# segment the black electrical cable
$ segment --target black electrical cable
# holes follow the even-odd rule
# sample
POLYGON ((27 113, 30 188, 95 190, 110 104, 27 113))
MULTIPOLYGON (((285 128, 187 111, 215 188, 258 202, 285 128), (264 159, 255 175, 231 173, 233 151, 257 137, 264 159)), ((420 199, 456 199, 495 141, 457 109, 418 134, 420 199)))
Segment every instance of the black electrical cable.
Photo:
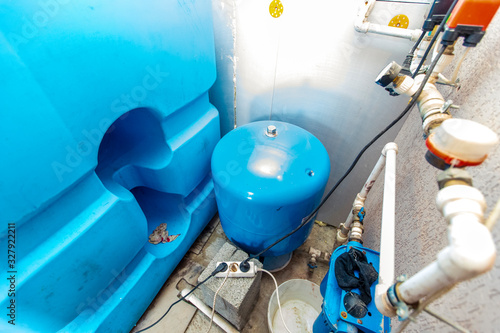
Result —
POLYGON ((183 300, 193 292, 200 286, 218 273, 224 271, 228 268, 226 263, 221 263, 207 278, 200 282, 184 296, 175 302, 171 304, 167 311, 154 323, 147 327, 136 332, 134 333, 138 333, 143 332, 151 328, 157 324, 166 316, 173 306, 183 300))
POLYGON ((431 40, 429 45, 424 54, 421 61, 420 62, 415 71, 412 75, 412 78, 415 78, 421 68, 434 44, 439 34, 444 30, 444 26, 447 20, 447 19, 453 10, 458 1, 459 0, 454 0, 454 1, 451 5, 446 14, 435 33, 431 40))
POLYGON ((418 46, 421 42, 427 32, 428 31, 422 31, 422 32, 415 44, 413 46, 409 53, 409 54, 413 55, 415 52, 418 46))
POLYGON ((402 65, 402 69, 401 72, 406 75, 412 75, 410 68, 413 60, 415 51, 421 42, 424 37, 426 33, 425 29, 419 37, 417 41, 416 41, 411 49, 407 55, 402 65))
POLYGON ((247 262, 251 259, 257 258, 277 244, 290 236, 309 223, 318 211, 330 197, 333 193, 354 168, 366 150, 383 135, 407 114, 415 104, 421 93, 438 61, 446 49, 446 46, 442 46, 436 57, 431 64, 420 86, 402 113, 397 117, 386 127, 380 132, 368 143, 362 148, 348 169, 344 174, 330 190, 320 203, 307 217, 302 220, 301 224, 292 231, 279 239, 258 253, 250 256, 240 264, 240 268, 243 272, 249 266, 247 262))

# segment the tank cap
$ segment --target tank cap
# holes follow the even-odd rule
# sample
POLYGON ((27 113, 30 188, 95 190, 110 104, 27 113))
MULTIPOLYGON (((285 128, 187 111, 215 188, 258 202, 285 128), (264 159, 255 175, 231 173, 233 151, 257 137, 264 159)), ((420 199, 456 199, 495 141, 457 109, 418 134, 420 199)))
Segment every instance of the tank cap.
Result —
POLYGON ((267 128, 266 135, 270 137, 276 137, 277 135, 277 130, 276 126, 272 125, 271 125, 267 126, 267 128))

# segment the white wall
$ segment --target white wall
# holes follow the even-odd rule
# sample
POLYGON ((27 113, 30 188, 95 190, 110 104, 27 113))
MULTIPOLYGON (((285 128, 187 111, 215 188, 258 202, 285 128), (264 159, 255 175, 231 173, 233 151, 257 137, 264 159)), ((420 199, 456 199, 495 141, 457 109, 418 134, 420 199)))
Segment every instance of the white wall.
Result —
POLYGON ((219 111, 221 126, 221 135, 225 134, 234 128, 234 90, 235 64, 234 60, 235 24, 234 18, 236 5, 234 0, 213 0, 212 3, 216 59, 217 73, 217 78, 215 83, 209 91, 210 102, 217 107, 219 111))
MULTIPOLYGON (((234 116, 230 100, 234 91, 232 86, 222 84, 227 83, 232 75, 231 68, 233 64, 227 55, 224 46, 234 42, 234 55, 236 71, 236 121, 238 126, 254 121, 268 119, 285 121, 301 126, 319 138, 329 152, 333 171, 327 188, 331 187, 345 171, 361 148, 403 110, 408 100, 404 97, 394 98, 374 83, 374 79, 382 68, 392 60, 402 61, 413 44, 407 40, 381 36, 360 34, 354 31, 353 25, 358 8, 364 1, 342 1, 320 0, 313 1, 283 0, 284 12, 280 18, 273 18, 269 13, 270 0, 213 1, 216 23, 216 43, 220 80, 212 94, 212 101, 221 113, 223 134, 232 128, 234 116), (227 38, 222 42, 220 30, 228 37, 232 31, 232 38, 227 38), (225 101, 221 103, 221 96, 225 96, 225 101), (226 14, 220 15, 221 9, 226 14)), ((346 218, 354 198, 371 170, 384 144, 394 138, 399 128, 395 128, 370 149, 345 184, 340 187, 320 212, 318 219, 337 225, 346 218)), ((410 17, 410 28, 420 27, 428 6, 420 4, 403 4, 395 2, 378 2, 370 20, 387 24, 394 15, 405 13, 410 17)))
MULTIPOLYGON (((422 137, 421 122, 417 110, 413 110, 396 139, 399 149, 397 165, 396 236, 396 275, 407 274, 411 276, 423 267, 436 259, 437 253, 447 245, 446 223, 437 210, 435 204, 435 199, 438 189, 435 179, 438 171, 423 160, 426 149, 422 137)), ((498 89, 500 73, 500 14, 497 13, 482 42, 475 48, 471 50, 463 64, 459 76, 463 87, 458 91, 454 91, 450 88, 439 87, 445 98, 451 99, 462 108, 453 112, 455 118, 471 119, 489 127, 500 135, 500 94, 498 89)), ((494 269, 487 274, 462 284, 431 306, 435 311, 448 317, 474 332, 498 332, 500 328, 500 262, 497 257, 494 269)), ((481 166, 467 168, 474 180, 474 186, 482 191, 486 198, 489 212, 500 197, 500 144, 481 166)), ((378 251, 383 188, 383 179, 375 184, 367 201, 367 214, 365 218, 365 245, 378 251)), ((423 313, 416 324, 411 324, 405 332, 454 332, 456 331, 423 313)), ((500 245, 500 226, 498 223, 493 231, 495 243, 500 245)), ((457 50, 457 57, 463 53, 464 48, 460 46, 457 50)), ((451 65, 448 74, 455 69, 451 65)), ((469 234, 474 238, 474 230, 469 234)))

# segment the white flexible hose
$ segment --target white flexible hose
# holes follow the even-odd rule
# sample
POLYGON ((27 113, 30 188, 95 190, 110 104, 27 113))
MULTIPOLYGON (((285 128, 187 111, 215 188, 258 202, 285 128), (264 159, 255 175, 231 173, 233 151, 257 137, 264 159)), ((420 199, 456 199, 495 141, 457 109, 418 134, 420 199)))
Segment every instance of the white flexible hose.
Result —
POLYGON ((462 56, 457 64, 452 77, 450 80, 452 84, 456 83, 457 77, 458 77, 458 73, 462 64, 468 53, 471 48, 472 47, 467 47, 462 56))
POLYGON ((279 295, 278 285, 276 280, 274 276, 268 271, 264 269, 260 268, 258 268, 258 271, 261 271, 266 273, 270 275, 274 282, 276 289, 276 291, 277 301, 280 313, 281 319, 285 328, 286 329, 288 333, 292 333, 291 332, 287 326, 284 319, 280 302, 279 295))

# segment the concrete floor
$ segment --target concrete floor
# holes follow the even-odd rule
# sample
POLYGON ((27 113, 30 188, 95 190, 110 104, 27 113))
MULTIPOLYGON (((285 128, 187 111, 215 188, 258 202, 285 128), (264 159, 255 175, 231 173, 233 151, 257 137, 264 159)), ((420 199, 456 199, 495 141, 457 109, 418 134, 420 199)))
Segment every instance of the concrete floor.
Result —
MULTIPOLYGON (((136 327, 130 332, 133 333, 150 325, 161 317, 172 303, 178 300, 179 291, 186 287, 195 286, 198 277, 213 257, 227 240, 217 215, 209 224, 169 278, 149 307, 138 322, 136 327)), ((309 249, 312 247, 325 253, 331 253, 336 230, 333 226, 315 224, 310 236, 305 243, 294 252, 290 264, 284 269, 273 274, 279 284, 292 279, 307 279, 319 285, 328 269, 328 261, 323 258, 318 260, 317 267, 311 272, 307 265, 310 259, 309 249)), ((146 331, 150 333, 168 332, 173 333, 193 333, 206 332, 209 325, 209 319, 189 303, 182 301, 173 307, 165 318, 153 327, 146 331)), ((272 279, 264 273, 262 277, 259 299, 242 333, 263 333, 268 332, 267 321, 267 310, 269 299, 275 288, 272 279)), ((224 332, 214 324, 209 332, 224 332)))

